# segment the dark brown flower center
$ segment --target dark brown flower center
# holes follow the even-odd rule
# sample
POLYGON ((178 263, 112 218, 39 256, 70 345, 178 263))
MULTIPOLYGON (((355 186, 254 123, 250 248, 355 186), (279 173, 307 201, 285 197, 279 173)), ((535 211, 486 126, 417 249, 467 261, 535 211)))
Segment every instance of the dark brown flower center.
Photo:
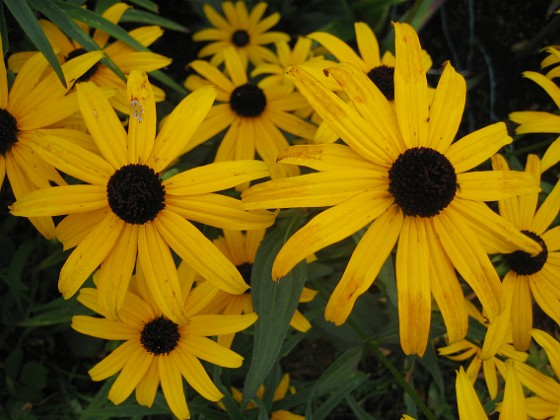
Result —
MULTIPOLYGON (((101 62, 97 62, 76 80, 79 82, 85 82, 91 79, 95 74, 99 68, 101 62)), ((67 55, 66 60, 67 61, 87 53, 87 51, 83 48, 79 48, 73 50, 67 55)))
POLYGON ((385 96, 390 101, 394 100, 394 68, 386 65, 381 65, 376 67, 375 67, 368 72, 367 75, 370 79, 379 89, 385 96))
POLYGON ((148 166, 140 164, 129 164, 118 169, 110 178, 107 185, 107 192, 109 205, 112 211, 121 219, 127 223, 132 224, 144 224, 155 219, 160 210, 165 209, 165 189, 159 176, 148 166))
POLYGON ((147 352, 156 356, 165 355, 169 354, 175 349, 180 338, 179 325, 163 317, 159 317, 145 324, 140 337, 140 343, 147 352))
POLYGON ((0 154, 4 155, 11 150, 12 146, 17 142, 17 132, 18 134, 17 121, 10 112, 3 108, 0 108, 0 154))
POLYGON ((457 187, 457 177, 453 166, 445 156, 434 149, 423 147, 416 147, 407 150, 399 156, 392 166, 389 172, 389 191, 393 196, 396 203, 406 216, 432 217, 438 214, 449 205, 455 195, 457 187))
MULTIPOLYGON (((241 275, 243 279, 250 288, 251 286, 251 280, 253 264, 247 262, 237 266, 237 268, 241 275)), ((246 294, 250 293, 251 289, 249 289, 245 292, 246 294)))
POLYGON ((519 275, 531 275, 539 272, 547 261, 548 252, 546 244, 540 236, 530 231, 522 230, 522 233, 534 240, 541 245, 542 249, 540 253, 535 256, 531 256, 530 254, 523 251, 516 251, 504 256, 506 262, 511 269, 512 270, 519 275))
POLYGON ((230 106, 232 110, 242 117, 257 117, 265 110, 267 103, 266 97, 263 91, 258 86, 248 83, 237 87, 233 91, 230 98, 230 106))
POLYGON ((232 43, 238 47, 243 47, 250 43, 250 37, 247 31, 243 30, 236 30, 232 35, 231 39, 232 43))

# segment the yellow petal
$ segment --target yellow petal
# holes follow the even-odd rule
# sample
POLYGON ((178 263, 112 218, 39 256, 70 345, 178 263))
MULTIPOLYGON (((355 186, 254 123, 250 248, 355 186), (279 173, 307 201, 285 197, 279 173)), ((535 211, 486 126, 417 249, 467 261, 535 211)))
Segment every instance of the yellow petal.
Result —
POLYGON ((154 223, 158 231, 173 250, 204 278, 212 282, 219 288, 233 294, 242 294, 248 287, 236 268, 215 246, 212 242, 208 239, 190 223, 177 214, 163 209, 153 223, 154 223))
POLYGON ((156 360, 158 361, 160 375, 161 385, 165 398, 173 414, 180 419, 189 419, 190 415, 183 387, 183 382, 181 373, 175 362, 178 357, 160 357, 156 360))
POLYGON ((112 107, 109 103, 105 96, 98 87, 91 82, 86 82, 77 84, 77 92, 80 109, 86 125, 90 133, 99 149, 102 156, 117 170, 128 163, 127 154, 127 135, 121 123, 112 107))
POLYGON ((67 299, 74 295, 84 282, 101 263, 111 251, 125 225, 123 221, 119 219, 112 213, 108 213, 103 219, 87 236, 76 248, 69 256, 61 270, 60 274, 58 287, 64 298, 67 299))
POLYGON ((152 153, 146 163, 152 167, 156 172, 160 172, 179 156, 188 146, 191 139, 210 109, 216 96, 216 90, 212 87, 201 88, 190 94, 180 102, 166 119, 156 139, 152 153), (185 124, 185 115, 188 115, 188 120, 185 124))
POLYGON ((103 318, 96 318, 88 316, 77 315, 72 318, 72 328, 80 333, 107 340, 133 340, 139 336, 139 332, 137 329, 118 321, 113 321, 103 318))
POLYGON ((278 253, 272 267, 272 278, 277 280, 286 275, 298 263, 310 255, 327 246, 337 242, 351 235, 382 214, 392 204, 384 192, 371 192, 367 191, 355 196, 317 215, 304 226, 291 236, 278 253))
POLYGON ((201 194, 229 189, 245 182, 269 176, 270 172, 268 165, 261 161, 250 160, 246 161, 216 162, 208 165, 200 166, 194 168, 180 173, 164 181, 166 194, 173 195, 188 195, 201 194))
POLYGON ((456 394, 459 418, 461 420, 486 420, 488 419, 473 387, 471 382, 462 367, 461 367, 457 373, 456 383, 456 394))
MULTIPOLYGON (((533 324, 533 301, 528 278, 525 276, 513 276, 510 278, 512 291, 512 301, 511 322, 513 344, 516 350, 521 351, 527 351, 531 342, 531 331, 533 324)), ((504 287, 506 287, 504 279, 504 287)))
POLYGON ((463 198, 470 200, 483 201, 495 201, 504 199, 516 195, 523 194, 538 193, 540 189, 536 183, 534 177, 529 173, 517 171, 503 171, 496 170, 492 171, 475 171, 457 174, 457 182, 459 186, 457 192, 457 196, 463 198))
POLYGON ((367 68, 363 60, 355 53, 353 49, 337 37, 326 32, 314 32, 306 36, 321 44, 324 47, 329 50, 330 53, 337 58, 339 62, 347 62, 352 64, 364 72, 371 70, 367 68))
POLYGON ((154 144, 157 120, 154 93, 147 76, 145 72, 133 70, 128 77, 127 88, 127 96, 130 107, 130 115, 128 129, 128 162, 133 163, 145 163, 152 150, 154 144))
MULTIPOLYGON (((138 260, 145 278, 150 293, 157 305, 165 315, 176 323, 181 324, 187 321, 183 304, 183 300, 176 267, 168 245, 162 236, 154 221, 140 226, 138 233, 138 260)), ((157 221, 161 215, 158 215, 157 221)))
POLYGON ((531 80, 536 83, 542 88, 544 89, 554 102, 557 108, 560 108, 560 89, 555 83, 555 82, 544 75, 540 73, 531 71, 523 72, 523 76, 531 80))
POLYGON ((444 154, 454 139, 462 119, 464 107, 466 99, 466 83, 464 77, 457 72, 448 61, 446 63, 430 106, 429 124, 427 146, 437 150, 444 154))
POLYGON ((144 376, 137 385, 135 394, 137 402, 141 405, 149 407, 153 405, 159 384, 159 368, 157 360, 153 357, 149 368, 146 372, 144 376))
POLYGON ((542 373, 528 365, 514 360, 514 366, 519 379, 523 385, 533 392, 538 396, 550 401, 554 401, 558 403, 558 395, 560 395, 560 384, 550 377, 542 373))
POLYGON ((33 217, 42 216, 56 216, 65 215, 70 213, 87 212, 107 207, 107 194, 105 186, 91 185, 79 185, 75 185, 59 186, 37 190, 31 192, 15 202, 11 207, 11 213, 17 216, 33 217))
POLYGON ((517 375, 513 363, 507 363, 507 375, 505 379, 505 387, 503 400, 501 406, 499 418, 505 420, 527 420, 527 412, 525 404, 525 398, 522 386, 517 375))
POLYGON ((431 311, 431 298, 429 274, 429 258, 428 254, 429 246, 424 219, 415 217, 405 217, 399 237, 396 256, 396 274, 398 301, 399 331, 401 346, 405 354, 417 354, 421 357, 424 353, 427 345, 429 335, 431 311))
POLYGON ((153 357, 146 352, 143 347, 137 346, 134 352, 131 353, 129 358, 108 393, 108 399, 117 405, 125 401, 138 384, 149 368, 152 361, 153 357))
POLYGON ((512 140, 507 133, 506 126, 502 121, 483 128, 469 134, 451 145, 446 153, 446 156, 452 164, 455 169, 456 173, 461 173, 471 169, 490 158, 493 155, 503 146, 512 142, 512 140))
POLYGON ((358 113, 335 94, 325 87, 310 74, 301 68, 292 67, 288 73, 300 91, 323 120, 351 147, 367 159, 375 163, 387 167, 389 162, 393 162, 397 156, 396 151, 388 144, 381 148, 377 142, 372 141, 371 133, 377 131, 371 122, 365 120, 358 113))
POLYGON ((257 313, 249 313, 251 314, 235 315, 208 315, 204 314, 191 317, 188 324, 187 329, 189 336, 209 336, 227 334, 234 332, 238 332, 246 329, 253 324, 257 319, 257 313))
MULTIPOLYGON (((185 328, 189 336, 180 342, 179 346, 191 355, 195 357, 216 365, 224 367, 233 368, 240 367, 243 361, 243 357, 228 348, 221 346, 213 340, 204 336, 194 336, 189 334, 190 325, 185 328)), ((216 315, 216 317, 222 317, 222 319, 227 320, 229 315, 224 318, 224 315, 216 315)), ((253 320, 254 321, 256 319, 256 315, 253 320)), ((192 318, 197 320, 197 317, 192 318)))
POLYGON ((558 215, 560 208, 560 182, 557 182, 554 188, 547 196, 544 202, 540 206, 534 216, 533 222, 531 226, 531 231, 539 235, 543 234, 550 225, 551 225, 558 215))
POLYGON ((366 72, 381 64, 380 59, 379 45, 376 37, 372 29, 364 22, 355 22, 354 25, 356 36, 357 45, 361 56, 366 65, 371 68, 365 70, 366 72))
POLYGON ((141 347, 138 340, 128 340, 123 343, 100 362, 88 371, 93 381, 100 381, 109 378, 122 369, 129 359, 131 355, 141 347))
POLYGON ((394 75, 395 107, 398 124, 404 143, 408 148, 424 146, 428 138, 428 124, 429 118, 427 78, 424 69, 421 46, 415 30, 407 24, 394 23, 396 59, 394 75))
POLYGON ((546 332, 538 329, 533 329, 531 333, 536 342, 542 347, 543 347, 547 354, 549 362, 557 378, 560 378, 560 342, 558 341, 546 332))
POLYGON ((353 253, 342 277, 332 293, 325 310, 325 319, 339 325, 345 322, 352 310, 356 300, 361 295, 369 288, 376 278, 387 257, 393 248, 400 232, 403 220, 403 215, 396 205, 392 205, 374 221, 360 240, 353 253))
POLYGON ((183 349, 181 345, 179 345, 176 350, 178 354, 174 355, 175 363, 182 375, 193 388, 202 396, 210 401, 218 401, 224 396, 217 388, 208 375, 203 366, 198 359, 183 349))

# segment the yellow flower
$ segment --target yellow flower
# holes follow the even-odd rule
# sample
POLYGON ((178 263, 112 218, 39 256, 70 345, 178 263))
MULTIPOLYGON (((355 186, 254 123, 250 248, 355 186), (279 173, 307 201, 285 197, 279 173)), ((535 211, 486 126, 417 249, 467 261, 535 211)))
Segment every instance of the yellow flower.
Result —
MULTIPOLYGON (((68 88, 64 88, 54 73, 48 70, 48 64, 42 54, 36 53, 32 55, 15 78, 11 90, 8 89, 8 81, 6 68, 3 58, 0 62, 0 185, 2 187, 6 174, 16 200, 32 191, 50 186, 50 181, 60 186, 66 183, 51 164, 35 154, 30 146, 30 138, 36 133, 55 134, 70 141, 83 140, 88 135, 56 125, 79 110, 76 95, 68 92, 74 81, 89 70, 102 57, 102 53, 92 52, 72 60, 62 66, 68 88)), ((54 225, 52 218, 42 216, 29 219, 42 235, 49 239, 54 237, 54 225)), ((0 38, 0 50, 3 45, 0 38)))
POLYGON ((214 193, 254 179, 267 176, 269 172, 265 163, 255 161, 226 162, 197 167, 162 180, 161 175, 168 165, 180 155, 213 103, 215 92, 212 87, 201 89, 185 98, 168 117, 156 137, 156 112, 152 89, 144 72, 132 71, 128 81, 128 95, 131 111, 127 133, 103 93, 91 82, 79 83, 77 89, 80 109, 86 125, 100 152, 100 156, 53 136, 43 135, 29 139, 35 151, 62 171, 88 184, 53 187, 32 192, 12 205, 12 214, 27 217, 69 215, 57 226, 57 234, 67 249, 76 246, 60 272, 59 289, 65 298, 71 298, 97 267, 101 265, 98 281, 101 308, 107 316, 115 316, 124 299, 137 256, 155 299, 165 315, 176 322, 184 320, 181 292, 170 248, 202 275, 232 293, 243 293, 248 287, 234 265, 187 219, 221 228, 242 229, 262 228, 273 224, 274 216, 266 212, 250 213, 243 210, 240 200, 214 193))
MULTIPOLYGON (((251 282, 252 268, 258 248, 265 234, 266 229, 256 229, 247 232, 224 230, 223 235, 213 241, 216 246, 238 269, 246 283, 250 288, 251 282)), ((212 282, 208 282, 201 279, 197 286, 211 302, 214 311, 226 314, 254 313, 250 289, 243 294, 231 294, 216 287, 212 282)), ((305 332, 310 329, 312 325, 297 308, 289 325, 301 332, 305 332)), ((318 292, 304 287, 300 298, 299 303, 310 302, 318 292)), ((230 348, 235 334, 223 335, 218 338, 218 343, 230 348)))
POLYGON ((537 190, 528 174, 505 171, 469 171, 486 160, 511 140, 502 122, 478 130, 453 143, 462 115, 466 93, 465 81, 450 64, 446 65, 432 100, 428 102, 428 90, 419 40, 411 25, 396 23, 395 101, 393 106, 364 73, 351 64, 343 63, 326 70, 339 83, 352 102, 351 107, 306 72, 296 67, 289 71, 297 86, 317 112, 348 145, 333 144, 292 146, 278 156, 279 162, 306 166, 320 172, 261 183, 243 192, 242 199, 247 208, 329 207, 311 220, 285 243, 274 261, 272 275, 275 280, 285 275, 306 256, 347 237, 368 225, 326 307, 325 318, 339 325, 347 319, 357 298, 369 288, 398 240, 396 256, 396 274, 401 345, 406 354, 423 354, 428 340, 432 294, 442 313, 450 342, 464 338, 467 328, 467 318, 462 291, 455 270, 459 272, 476 294, 491 320, 500 312, 500 280, 486 252, 490 246, 511 252, 517 248, 535 254, 540 252, 540 246, 492 211, 483 202, 537 190))
POLYGON ((458 372, 457 370, 456 385, 456 395, 458 407, 459 420, 486 420, 488 419, 473 387, 471 382, 461 366, 458 372))
POLYGON ((214 27, 201 30, 193 35, 193 41, 212 41, 200 50, 199 57, 211 57, 210 63, 217 66, 224 62, 224 56, 223 51, 229 46, 233 47, 240 55, 244 67, 249 61, 254 64, 264 61, 274 61, 274 54, 268 49, 264 45, 282 41, 288 42, 290 38, 288 34, 280 32, 269 31, 280 19, 280 13, 274 13, 262 19, 268 3, 260 2, 249 13, 245 1, 227 1, 222 3, 224 16, 220 15, 210 4, 203 4, 203 10, 208 20, 214 27))
POLYGON ((193 144, 198 144, 209 139, 227 129, 215 156, 215 161, 224 161, 246 159, 253 159, 256 152, 263 161, 270 165, 272 177, 282 177, 298 174, 297 168, 289 165, 280 165, 276 163, 277 153, 290 145, 282 131, 304 138, 312 139, 316 128, 291 112, 309 105, 299 92, 295 92, 287 85, 266 86, 248 81, 247 70, 237 53, 232 49, 226 49, 224 53, 226 70, 222 72, 216 67, 205 61, 199 60, 194 61, 189 66, 202 76, 193 75, 186 79, 185 87, 193 91, 201 86, 212 84, 218 91, 216 103, 210 111, 193 140, 193 144))
MULTIPOLYGON (((108 397, 114 404, 119 404, 126 400, 135 389, 138 404, 151 407, 160 384, 169 406, 174 415, 181 419, 191 418, 183 389, 183 378, 203 397, 211 401, 219 401, 223 396, 207 374, 200 360, 224 367, 235 368, 242 366, 243 357, 207 337, 240 331, 247 328, 257 320, 256 314, 242 315, 215 315, 196 312, 191 308, 198 298, 190 288, 190 284, 183 286, 185 321, 175 322, 164 315, 152 297, 151 288, 147 285, 142 270, 138 270, 130 289, 126 294, 118 319, 114 319, 85 316, 73 316, 72 328, 84 334, 108 340, 120 340, 124 341, 110 354, 88 371, 94 381, 104 380, 120 372, 110 389, 108 397)), ((77 300, 94 311, 103 315, 105 311, 99 306, 98 289, 87 288, 81 290, 77 300)))
MULTIPOLYGON (((520 126, 516 127, 516 134, 539 133, 543 133, 560 134, 560 116, 556 113, 552 113, 540 111, 518 111, 510 114, 509 118, 520 126)), ((533 81, 543 88, 552 99, 557 107, 560 109, 560 88, 551 80, 538 72, 526 71, 523 76, 533 81)), ((560 135, 547 149, 542 158, 541 165, 541 172, 545 171, 560 161, 560 135)))
MULTIPOLYGON (((138 51, 121 41, 110 42, 110 34, 97 29, 93 32, 92 39, 126 76, 133 70, 138 70, 149 72, 162 68, 170 64, 172 60, 162 55, 147 51, 138 51)), ((127 101, 127 87, 125 82, 107 66, 102 63, 99 63, 78 79, 79 82, 90 81, 103 89, 114 89, 117 93, 110 96, 110 101, 113 107, 123 113, 129 114, 129 105, 127 101)), ((70 39, 55 25, 49 21, 40 19, 39 23, 53 47, 63 61, 83 54, 86 50, 74 40, 70 39)), ((157 26, 144 26, 130 31, 129 35, 145 47, 150 45, 163 35, 163 30, 157 26)), ((112 23, 117 24, 124 13, 130 6, 124 3, 116 3, 104 11, 101 16, 112 23)), ((16 71, 27 58, 28 53, 16 53, 10 57, 9 65, 12 70, 16 71)), ((166 92, 154 86, 154 97, 157 102, 164 100, 166 92)), ((82 25, 85 32, 89 31, 88 26, 82 25)))
POLYGON ((551 46, 544 48, 544 52, 549 54, 542 60, 541 65, 542 69, 553 66, 546 74, 546 77, 552 80, 555 78, 560 77, 560 46, 556 45, 555 46, 551 46))
MULTIPOLYGON (((543 250, 538 254, 533 256, 522 251, 516 251, 504 256, 505 261, 510 270, 504 277, 502 286, 504 299, 504 306, 510 308, 513 343, 516 349, 523 351, 528 350, 531 340, 531 330, 533 326, 533 298, 544 312, 560 326, 560 290, 557 285, 560 274, 560 227, 549 228, 559 213, 560 205, 560 183, 558 183, 538 208, 539 194, 535 192, 498 201, 501 216, 508 220, 523 233, 541 244, 543 250)), ((539 157, 529 154, 525 171, 533 176, 535 187, 540 185, 540 172, 539 157)), ((501 155, 495 155, 492 160, 494 168, 503 171, 509 170, 507 162, 501 155)))
MULTIPOLYGON (((496 399, 498 392, 498 371, 504 379, 507 375, 507 369, 503 359, 517 360, 523 362, 527 360, 528 354, 515 350, 511 344, 511 328, 504 335, 499 337, 501 341, 498 343, 487 343, 487 341, 495 338, 487 333, 484 339, 484 346, 481 347, 475 340, 466 339, 460 340, 443 347, 438 348, 438 354, 454 361, 463 362, 471 359, 465 373, 473 385, 480 376, 480 370, 482 369, 484 379, 491 399, 496 399), (488 356, 486 355, 488 346, 497 348, 488 356)), ((486 327, 488 326, 481 314, 470 302, 466 302, 469 315, 486 327)))

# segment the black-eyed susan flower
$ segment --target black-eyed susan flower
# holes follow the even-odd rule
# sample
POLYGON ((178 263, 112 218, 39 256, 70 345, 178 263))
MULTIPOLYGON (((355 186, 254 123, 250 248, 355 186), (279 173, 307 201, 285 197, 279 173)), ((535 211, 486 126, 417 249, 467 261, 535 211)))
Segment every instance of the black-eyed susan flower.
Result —
MULTIPOLYGON (((290 377, 288 373, 285 373, 282 377, 275 390, 273 397, 273 402, 279 401, 286 397, 287 394, 293 395, 296 391, 294 387, 290 385, 290 377)), ((270 413, 270 420, 305 420, 304 416, 292 413, 286 410, 275 410, 270 413)), ((232 397, 239 403, 241 403, 243 399, 243 393, 236 388, 232 388, 232 397)), ((256 398, 262 399, 265 392, 265 387, 261 384, 256 394, 256 398)), ((252 401, 247 404, 246 409, 249 410, 253 409, 258 406, 252 401)), ((220 408, 225 409, 225 407, 220 403, 220 408)))
POLYGON ((459 419, 462 420, 487 420, 488 418, 484 410, 469 378, 467 374, 461 366, 457 373, 455 384, 459 419))
POLYGON ((218 92, 216 102, 191 143, 198 144, 211 138, 225 130, 225 134, 216 152, 215 161, 223 161, 253 159, 256 153, 265 162, 270 165, 272 177, 283 177, 298 174, 297 168, 289 165, 276 164, 277 153, 290 145, 283 131, 302 138, 309 139, 313 138, 316 127, 291 112, 309 105, 304 97, 287 85, 266 86, 253 82, 248 79, 246 66, 242 63, 240 56, 232 49, 226 49, 224 53, 225 57, 225 71, 221 71, 216 67, 206 61, 196 60, 189 65, 200 75, 190 75, 184 84, 188 89, 193 91, 200 87, 210 84, 216 87, 218 92))
MULTIPOLYGON (((148 51, 138 51, 121 41, 111 39, 109 34, 99 29, 94 29, 92 39, 126 76, 134 69, 149 72, 162 68, 170 64, 172 60, 162 55, 148 51)), ((110 101, 114 108, 128 115, 129 109, 126 82, 100 61, 79 78, 78 82, 91 81, 101 88, 116 91, 110 97, 110 101)), ((51 44, 63 62, 87 52, 80 44, 66 36, 56 25, 49 21, 42 19, 38 21, 51 44)), ((128 31, 129 35, 145 47, 149 46, 163 35, 163 29, 158 26, 145 26, 128 31)), ((131 6, 118 2, 106 9, 100 16, 117 25, 123 14, 131 6)), ((28 56, 28 53, 16 53, 11 56, 9 62, 10 68, 16 72, 28 56)), ((157 102, 164 100, 165 92, 154 85, 154 96, 157 102)), ((87 32, 91 29, 82 24, 83 30, 87 32)))
MULTIPOLYGON (((540 243, 543 251, 534 256, 522 251, 516 251, 503 256, 509 270, 502 281, 503 297, 512 302, 505 302, 504 307, 511 308, 511 322, 513 342, 516 349, 524 351, 528 349, 531 341, 531 330, 533 326, 533 299, 545 313, 560 326, 560 289, 557 284, 560 273, 560 228, 556 227, 550 228, 557 216, 560 209, 560 184, 557 184, 538 208, 539 194, 535 192, 498 201, 500 214, 526 235, 540 243)), ((535 185, 540 185, 540 172, 539 157, 529 154, 525 171, 533 176, 535 185)), ((492 158, 493 168, 504 171, 509 170, 507 162, 502 156, 497 155, 492 158)))
POLYGON ((219 13, 209 4, 203 4, 203 11, 214 28, 207 28, 197 32, 193 36, 193 41, 211 41, 199 51, 199 58, 209 57, 212 64, 217 66, 224 62, 223 51, 229 46, 234 48, 239 54, 245 67, 249 62, 256 64, 264 60, 269 62, 274 61, 274 53, 264 45, 290 40, 289 35, 281 32, 268 31, 280 21, 280 13, 273 13, 263 18, 265 12, 268 6, 266 2, 260 2, 249 12, 244 1, 227 1, 222 3, 223 16, 219 13))
POLYGON ((274 280, 283 277, 303 258, 362 229, 366 229, 326 307, 325 318, 339 325, 347 319, 357 298, 371 286, 384 262, 396 245, 396 274, 401 345, 407 354, 423 354, 427 344, 433 295, 444 319, 450 342, 463 338, 467 329, 467 319, 462 290, 455 271, 459 272, 479 298, 489 318, 494 319, 500 311, 500 280, 487 254, 488 248, 512 251, 517 247, 533 254, 540 252, 541 247, 487 207, 484 201, 502 199, 516 194, 536 191, 532 178, 525 173, 508 171, 470 171, 511 141, 504 123, 497 123, 476 131, 453 143, 462 115, 466 94, 465 79, 447 62, 432 100, 428 102, 428 90, 421 47, 414 29, 409 25, 396 23, 395 101, 393 105, 362 71, 347 62, 326 69, 348 96, 353 106, 346 103, 306 72, 296 67, 289 71, 297 86, 317 112, 347 145, 335 144, 293 146, 279 154, 279 162, 306 166, 319 172, 285 179, 278 179, 256 185, 245 191, 241 197, 248 208, 331 207, 317 215, 287 241, 278 254, 272 268, 274 280))
MULTIPOLYGON (((73 81, 88 71, 103 55, 97 51, 72 60, 62 66, 68 88, 64 88, 52 71, 48 72, 48 64, 42 54, 36 53, 31 56, 16 77, 10 90, 4 60, 0 60, 0 188, 7 176, 14 195, 17 199, 34 190, 49 187, 51 182, 62 186, 66 182, 50 163, 34 153, 29 144, 30 137, 35 133, 51 133, 71 141, 87 141, 82 138, 88 135, 56 125, 79 110, 75 94, 68 94, 68 90, 73 86, 73 81)), ((54 237, 54 225, 52 218, 41 216, 30 218, 31 222, 43 236, 50 239, 54 237)), ((0 38, 0 49, 2 43, 0 38)))
MULTIPOLYGON (((120 310, 118 319, 102 317, 74 316, 72 320, 72 328, 84 334, 108 340, 118 340, 124 342, 88 371, 94 381, 104 380, 118 373, 117 378, 109 390, 108 398, 117 405, 126 400, 134 390, 137 403, 151 408, 160 385, 172 414, 181 419, 190 418, 183 385, 183 378, 201 396, 211 401, 219 401, 223 396, 206 372, 201 360, 223 367, 236 368, 242 365, 243 357, 217 343, 209 337, 241 331, 247 328, 257 320, 257 314, 239 315, 219 315, 193 311, 191 301, 196 302, 196 297, 190 295, 190 284, 183 284, 185 321, 175 322, 164 315, 154 299, 142 271, 138 270, 120 310)), ((99 290, 91 288, 83 288, 77 299, 84 305, 100 315, 105 315, 99 304, 99 290)))
POLYGON ((202 275, 232 293, 243 293, 248 287, 235 267, 189 220, 224 228, 248 229, 265 227, 273 223, 274 216, 267 213, 249 213, 243 210, 240 200, 214 193, 253 179, 268 176, 269 170, 264 162, 254 161, 226 162, 197 167, 162 180, 163 171, 180 155, 213 103, 215 92, 211 87, 201 89, 185 98, 168 117, 156 136, 156 104, 146 73, 134 71, 129 75, 128 90, 130 117, 127 134, 115 112, 99 88, 91 82, 78 83, 77 92, 82 117, 100 152, 100 156, 54 136, 42 135, 29 139, 35 151, 64 172, 87 183, 43 189, 30 193, 12 205, 12 214, 28 217, 68 215, 56 229, 66 248, 76 247, 65 262, 59 277, 59 289, 66 299, 73 295, 99 265, 98 285, 101 309, 108 316, 115 316, 124 299, 137 256, 156 301, 165 315, 176 322, 184 321, 181 292, 170 248, 202 275))
MULTIPOLYGON (((509 118, 514 122, 520 125, 515 128, 516 134, 541 133, 560 134, 560 114, 541 111, 518 111, 510 114, 509 118)), ((554 102, 556 106, 560 109, 560 89, 555 82, 551 80, 544 75, 536 72, 526 71, 522 75, 538 84, 551 98, 554 102)), ((542 173, 560 161, 560 135, 549 145, 542 158, 540 166, 542 173)))
MULTIPOLYGON (((251 286, 252 269, 258 248, 265 235, 266 229, 256 229, 244 232, 231 230, 224 230, 223 235, 213 241, 216 246, 238 269, 248 286, 251 286)), ((210 300, 214 311, 226 314, 238 314, 254 312, 250 287, 244 294, 232 294, 217 288, 214 283, 198 279, 197 290, 204 290, 203 294, 210 300)), ((301 332, 306 332, 311 328, 311 324, 297 308, 289 325, 301 332)), ((310 302, 318 292, 304 287, 300 299, 300 303, 310 302)), ((234 334, 218 336, 218 342, 229 348, 234 338, 234 334)))

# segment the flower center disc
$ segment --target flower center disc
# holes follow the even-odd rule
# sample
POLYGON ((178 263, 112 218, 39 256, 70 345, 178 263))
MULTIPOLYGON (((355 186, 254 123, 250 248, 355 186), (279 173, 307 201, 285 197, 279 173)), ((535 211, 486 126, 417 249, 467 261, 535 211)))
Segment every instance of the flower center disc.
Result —
POLYGON ((247 31, 243 30, 236 30, 232 35, 231 39, 232 43, 238 47, 243 47, 250 43, 250 37, 247 31))
MULTIPOLYGON (((77 80, 77 82, 85 82, 91 79, 95 74, 100 66, 100 62, 97 62, 91 67, 81 76, 77 80)), ((66 62, 72 59, 87 53, 87 50, 83 48, 78 48, 70 52, 66 58, 66 62)))
MULTIPOLYGON (((246 262, 237 266, 237 268, 241 275, 243 279, 250 288, 251 286, 251 281, 252 269, 253 265, 250 263, 246 262)), ((250 290, 249 288, 245 293, 250 293, 251 288, 250 290)))
POLYGON ((371 81, 375 84, 384 95, 390 101, 394 100, 394 67, 390 67, 385 65, 382 65, 375 67, 368 72, 367 75, 371 81))
POLYGON ((17 122, 13 115, 5 109, 0 108, 0 154, 5 155, 12 147, 17 141, 17 132, 18 134, 17 122))
POLYGON ((257 117, 263 112, 266 106, 267 102, 265 94, 258 86, 248 83, 237 87, 233 91, 230 98, 230 106, 232 110, 242 117, 257 117))
POLYGON ((548 251, 545 243, 540 236, 530 231, 522 230, 522 233, 531 238, 541 245, 542 251, 534 257, 523 251, 516 251, 504 256, 506 262, 513 271, 519 275, 531 275, 539 272, 547 261, 548 251))
POLYGON ((389 171, 389 191, 393 196, 397 204, 406 216, 432 217, 438 214, 449 205, 455 195, 457 187, 457 179, 455 171, 452 165, 444 155, 433 149, 424 147, 415 147, 407 150, 398 157, 389 171))
POLYGON ((179 328, 178 325, 171 321, 162 317, 159 317, 145 324, 140 337, 141 344, 147 352, 156 356, 169 354, 171 352, 175 349, 180 338, 179 328))
POLYGON ((141 164, 129 164, 118 169, 110 178, 107 185, 107 190, 109 206, 116 215, 128 224, 144 224, 155 219, 160 210, 165 209, 165 189, 159 177, 152 168, 141 164))

